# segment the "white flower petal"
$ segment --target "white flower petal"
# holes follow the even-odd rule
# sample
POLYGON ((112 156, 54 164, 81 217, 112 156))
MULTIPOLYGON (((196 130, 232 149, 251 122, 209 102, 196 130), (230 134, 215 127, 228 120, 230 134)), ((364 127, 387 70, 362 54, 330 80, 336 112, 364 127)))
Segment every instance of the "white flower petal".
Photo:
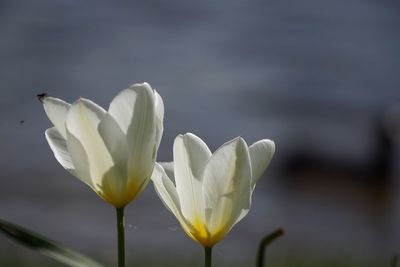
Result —
POLYGON ((165 172, 168 177, 173 181, 175 181, 174 169, 174 165, 173 162, 160 162, 157 164, 161 165, 165 172))
POLYGON ((156 96, 151 88, 146 82, 142 84, 136 84, 118 94, 110 104, 109 113, 116 120, 124 134, 126 135, 129 154, 128 160, 129 176, 138 179, 144 180, 149 179, 153 170, 159 143, 156 139, 161 137, 162 127, 158 125, 163 123, 157 119, 156 113, 155 100, 156 96))
POLYGON ((178 194, 176 188, 171 180, 168 176, 161 164, 156 163, 151 179, 152 179, 154 187, 159 197, 168 210, 175 215, 184 230, 187 234, 191 236, 191 227, 190 225, 183 215, 181 210, 181 206, 178 194))
MULTIPOLYGON (((101 121, 98 126, 98 131, 113 159, 114 164, 123 169, 127 172, 127 167, 126 169, 128 154, 129 156, 127 142, 125 134, 123 133, 119 125, 111 115, 107 113, 103 117, 101 121)), ((123 176, 125 177, 128 175, 126 174, 123 176)))
POLYGON ((248 149, 245 141, 241 138, 237 138, 226 143, 215 152, 209 161, 204 172, 203 188, 205 204, 207 209, 207 224, 211 232, 228 231, 232 228, 243 209, 248 209, 250 205, 251 189, 251 169, 248 149))
POLYGON ((253 144, 249 147, 249 151, 250 155, 252 171, 252 186, 254 187, 257 182, 267 168, 274 154, 275 150, 275 145, 273 141, 267 139, 263 139, 253 144))
POLYGON ((155 136, 157 147, 157 149, 161 141, 163 130, 164 109, 164 104, 162 99, 160 95, 159 95, 157 91, 154 91, 155 96, 155 100, 156 118, 156 138, 155 136))
POLYGON ((184 135, 179 135, 175 138, 173 149, 175 182, 180 201, 182 208, 182 212, 186 219, 190 221, 199 219, 203 222, 205 217, 204 209, 204 205, 202 193, 202 176, 205 166, 211 155, 211 153, 208 148, 202 140, 193 134, 186 134, 184 135))
POLYGON ((69 152, 71 157, 71 161, 72 161, 75 168, 75 176, 78 178, 97 192, 98 191, 95 186, 92 180, 88 158, 86 153, 80 141, 70 133, 67 130, 67 148, 69 152))
POLYGON ((45 97, 40 101, 42 101, 44 108, 45 111, 49 119, 64 139, 66 139, 66 132, 65 123, 67 115, 67 113, 70 107, 70 104, 60 99, 51 97, 45 97))
POLYGON ((103 109, 89 100, 81 99, 72 104, 67 116, 66 124, 67 130, 67 146, 74 164, 78 171, 77 166, 81 164, 79 161, 86 156, 93 185, 99 186, 102 182, 103 177, 114 165, 111 156, 104 143, 97 129, 99 124, 105 113, 103 109))
MULTIPOLYGON (((131 126, 133 121, 139 119, 134 117, 135 110, 141 111, 142 115, 147 115, 149 109, 151 110, 150 114, 153 119, 155 96, 153 90, 148 83, 143 83, 141 84, 134 84, 118 93, 111 102, 108 111, 114 118, 118 123, 122 131, 126 134, 131 126), (137 107, 137 105, 141 107, 137 107)), ((135 125, 135 127, 139 127, 139 125, 135 125)))
POLYGON ((61 135, 55 127, 51 127, 53 128, 50 128, 45 131, 45 135, 50 147, 52 150, 57 161, 68 171, 75 176, 75 168, 73 164, 69 153, 67 148, 66 141, 61 135))
MULTIPOLYGON (((240 214, 233 224, 232 227, 237 223, 243 219, 248 213, 250 210, 250 206, 247 208, 245 208, 241 210, 240 214)), ((250 194, 252 194, 251 192, 250 194)))
POLYGON ((186 151, 188 163, 195 178, 199 180, 202 180, 204 170, 206 165, 210 158, 211 158, 212 154, 205 142, 201 139, 192 133, 188 133, 183 136, 184 147, 186 151))
POLYGON ((155 189, 160 198, 166 207, 178 218, 182 217, 181 215, 179 198, 175 187, 173 183, 166 173, 162 166, 160 164, 156 163, 151 179, 152 179, 155 189))

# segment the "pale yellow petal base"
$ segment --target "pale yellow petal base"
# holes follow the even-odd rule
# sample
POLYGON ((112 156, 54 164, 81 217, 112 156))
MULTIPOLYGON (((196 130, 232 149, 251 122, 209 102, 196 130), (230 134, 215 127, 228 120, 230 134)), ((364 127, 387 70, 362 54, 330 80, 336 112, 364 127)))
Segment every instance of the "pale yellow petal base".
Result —
POLYGON ((183 228, 188 236, 200 244, 205 247, 211 247, 218 242, 226 235, 227 231, 226 227, 220 226, 222 227, 218 227, 216 231, 210 232, 207 228, 205 224, 200 218, 201 217, 197 217, 194 221, 193 224, 183 228))

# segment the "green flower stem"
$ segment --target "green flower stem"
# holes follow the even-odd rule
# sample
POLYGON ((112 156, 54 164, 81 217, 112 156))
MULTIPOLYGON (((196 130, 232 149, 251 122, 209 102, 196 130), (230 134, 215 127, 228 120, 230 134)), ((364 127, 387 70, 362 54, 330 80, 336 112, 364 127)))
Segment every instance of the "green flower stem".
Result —
POLYGON ((283 235, 284 233, 283 229, 280 229, 280 228, 276 230, 264 237, 260 243, 258 248, 257 257, 256 267, 264 267, 265 255, 266 248, 275 240, 283 235))
POLYGON ((124 207, 120 208, 116 208, 117 216, 117 224, 118 242, 118 267, 125 267, 125 245, 124 226, 124 207))
POLYGON ((205 262, 204 266, 207 267, 211 267, 212 257, 212 247, 206 247, 205 245, 204 249, 205 253, 205 262))

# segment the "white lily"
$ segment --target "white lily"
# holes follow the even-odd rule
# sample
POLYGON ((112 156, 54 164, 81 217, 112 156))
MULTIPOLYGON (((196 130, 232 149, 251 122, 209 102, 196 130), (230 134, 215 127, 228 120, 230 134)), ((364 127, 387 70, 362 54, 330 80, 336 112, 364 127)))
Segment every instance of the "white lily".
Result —
POLYGON ((174 163, 166 163, 156 164, 152 179, 157 193, 165 205, 176 217, 187 235, 208 249, 219 241, 248 213, 251 203, 251 198, 255 185, 269 164, 275 150, 274 142, 270 140, 261 140, 248 147, 245 141, 240 136, 222 145, 213 155, 206 144, 198 137, 190 133, 176 137, 173 148, 174 163))
POLYGON ((163 123, 164 109, 162 97, 146 83, 142 84, 135 84, 119 93, 112 101, 107 111, 90 100, 81 98, 71 104, 57 98, 45 96, 41 98, 46 114, 54 126, 45 131, 46 138, 57 160, 65 169, 88 185, 102 198, 117 208, 122 208, 135 198, 145 187, 150 179, 155 163, 158 148, 160 143, 163 130, 163 123))

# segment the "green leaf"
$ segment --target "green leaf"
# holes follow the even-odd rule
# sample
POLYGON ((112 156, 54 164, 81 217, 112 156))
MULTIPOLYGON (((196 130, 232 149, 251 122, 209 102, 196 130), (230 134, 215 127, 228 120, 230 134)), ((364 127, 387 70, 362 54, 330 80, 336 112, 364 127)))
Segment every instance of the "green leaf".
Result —
POLYGON ((6 221, 0 219, 0 230, 8 236, 21 244, 33 250, 37 251, 66 265, 73 267, 105 267, 90 258, 72 250, 64 247, 38 234, 6 221))
POLYGON ((265 252, 267 247, 274 241, 278 238, 284 235, 284 233, 283 229, 279 228, 266 236, 262 239, 259 245, 257 254, 256 267, 262 267, 264 266, 265 256, 265 252))

